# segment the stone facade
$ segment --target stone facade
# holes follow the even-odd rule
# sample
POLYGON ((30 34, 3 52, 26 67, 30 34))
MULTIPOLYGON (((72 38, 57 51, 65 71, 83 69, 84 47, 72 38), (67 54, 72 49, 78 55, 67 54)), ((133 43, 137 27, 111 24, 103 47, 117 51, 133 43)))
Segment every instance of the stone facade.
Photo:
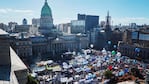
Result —
POLYGON ((41 56, 39 55, 43 54, 47 52, 47 39, 46 38, 41 36, 36 36, 38 37, 30 37, 32 44, 32 54, 35 56, 41 56))
POLYGON ((15 44, 15 50, 18 55, 22 58, 30 58, 32 55, 32 44, 31 40, 27 38, 22 38, 24 39, 16 39, 15 44))
POLYGON ((49 37, 47 38, 39 36, 40 37, 30 37, 30 38, 32 42, 32 51, 33 55, 39 56, 40 55, 45 55, 47 53, 51 53, 48 55, 57 55, 52 53, 54 53, 61 54, 67 51, 78 51, 84 48, 84 49, 88 47, 89 43, 88 38, 86 35, 67 35, 65 36, 61 36, 56 38, 54 37, 49 37))
POLYGON ((149 62, 148 59, 149 59, 148 55, 149 56, 149 34, 147 31, 148 30, 142 31, 143 30, 135 31, 127 30, 124 32, 123 39, 123 43, 122 41, 119 45, 119 49, 122 53, 123 55, 128 56, 133 58, 137 58, 142 59, 145 61, 149 62), (138 49, 140 50, 137 50, 138 49))

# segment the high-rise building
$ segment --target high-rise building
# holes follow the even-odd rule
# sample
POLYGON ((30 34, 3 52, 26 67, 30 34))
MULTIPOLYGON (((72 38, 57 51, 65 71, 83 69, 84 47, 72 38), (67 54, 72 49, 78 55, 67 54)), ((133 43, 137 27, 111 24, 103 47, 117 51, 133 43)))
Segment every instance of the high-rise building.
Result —
POLYGON ((85 14, 78 14, 78 20, 85 20, 86 16, 85 14))
POLYGON ((62 32, 65 33, 70 34, 71 32, 71 23, 65 23, 57 25, 57 30, 62 32))
POLYGON ((10 31, 14 31, 12 30, 14 29, 16 25, 19 25, 15 22, 10 22, 9 21, 8 26, 10 29, 10 31))
POLYGON ((9 31, 10 29, 6 24, 2 23, 0 23, 0 29, 3 29, 5 31, 9 31))
POLYGON ((92 15, 78 14, 78 20, 85 20, 85 30, 86 34, 88 31, 92 31, 93 29, 94 28, 98 26, 99 24, 99 16, 92 15))
POLYGON ((53 27, 53 23, 52 12, 50 6, 48 4, 47 0, 45 0, 44 6, 42 8, 41 12, 40 25, 39 32, 44 35, 48 34, 53 27))
POLYGON ((38 27, 40 26, 40 19, 38 18, 33 18, 32 21, 32 25, 34 25, 38 27))
POLYGON ((137 28, 137 24, 135 23, 130 23, 130 26, 129 24, 130 28, 135 29, 137 28))
POLYGON ((85 20, 72 20, 71 23, 71 33, 75 34, 80 33, 85 33, 85 20))

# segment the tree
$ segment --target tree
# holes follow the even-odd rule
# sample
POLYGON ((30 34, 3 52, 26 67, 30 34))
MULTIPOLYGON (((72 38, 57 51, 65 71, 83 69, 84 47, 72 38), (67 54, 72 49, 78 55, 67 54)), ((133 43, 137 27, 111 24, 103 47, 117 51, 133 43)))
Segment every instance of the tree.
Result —
POLYGON ((112 71, 108 70, 104 72, 104 76, 108 79, 111 79, 112 75, 113 77, 112 71))
POLYGON ((34 79, 31 75, 28 75, 27 79, 28 78, 27 84, 38 84, 38 81, 34 79))

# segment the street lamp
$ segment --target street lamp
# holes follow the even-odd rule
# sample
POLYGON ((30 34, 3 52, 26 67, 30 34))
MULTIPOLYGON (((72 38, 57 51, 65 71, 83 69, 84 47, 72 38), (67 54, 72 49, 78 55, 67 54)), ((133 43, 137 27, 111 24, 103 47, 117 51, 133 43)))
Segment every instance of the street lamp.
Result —
POLYGON ((138 59, 139 57, 139 61, 140 59, 139 55, 141 50, 139 49, 141 48, 135 48, 135 53, 137 54, 135 54, 137 57, 134 57, 138 59))
POLYGON ((93 44, 90 44, 91 52, 91 54, 93 50, 92 50, 94 46, 93 44))
POLYGON ((140 50, 140 48, 135 48, 135 53, 136 51, 137 56, 139 56, 140 50))
POLYGON ((110 50, 111 42, 112 41, 108 41, 108 50, 110 50))
POLYGON ((111 44, 111 41, 108 41, 108 44, 111 44))
POLYGON ((113 45, 114 50, 117 50, 117 45, 113 45))
POLYGON ((91 49, 95 46, 92 44, 90 44, 91 49))

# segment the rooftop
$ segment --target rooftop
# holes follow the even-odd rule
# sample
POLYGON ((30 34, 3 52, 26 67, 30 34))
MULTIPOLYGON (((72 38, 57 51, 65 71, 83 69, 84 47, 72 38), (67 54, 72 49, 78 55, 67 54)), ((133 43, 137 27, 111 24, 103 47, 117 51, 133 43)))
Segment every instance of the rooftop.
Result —
POLYGON ((0 35, 7 35, 9 34, 1 29, 0 30, 0 35))
POLYGON ((10 50, 11 60, 11 71, 14 70, 12 71, 20 70, 27 69, 27 67, 25 65, 17 55, 11 47, 10 46, 10 50))

